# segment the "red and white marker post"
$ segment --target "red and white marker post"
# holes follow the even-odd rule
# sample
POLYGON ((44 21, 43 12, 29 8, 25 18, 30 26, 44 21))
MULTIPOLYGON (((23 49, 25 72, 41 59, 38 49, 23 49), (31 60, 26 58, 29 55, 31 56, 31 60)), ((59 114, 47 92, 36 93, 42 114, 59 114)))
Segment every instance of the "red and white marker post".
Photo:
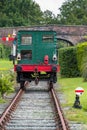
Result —
POLYGON ((83 94, 84 90, 83 88, 79 87, 75 89, 76 96, 77 95, 79 96, 83 94))
POLYGON ((84 89, 81 87, 77 87, 75 90, 76 95, 75 100, 73 107, 76 108, 80 108, 81 110, 82 106, 80 104, 80 102, 79 97, 84 93, 84 89))

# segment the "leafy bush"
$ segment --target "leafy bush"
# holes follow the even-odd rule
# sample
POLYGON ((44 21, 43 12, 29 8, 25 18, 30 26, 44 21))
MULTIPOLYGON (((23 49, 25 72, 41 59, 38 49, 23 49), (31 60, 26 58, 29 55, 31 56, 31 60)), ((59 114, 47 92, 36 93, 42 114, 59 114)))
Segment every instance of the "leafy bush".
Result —
POLYGON ((76 77, 80 75, 77 64, 76 51, 76 47, 69 47, 65 48, 59 49, 59 63, 61 68, 60 73, 62 77, 76 77))
POLYGON ((77 55, 78 67, 82 76, 84 79, 84 81, 87 81, 87 42, 83 42, 85 43, 79 44, 77 46, 77 55))
POLYGON ((87 42, 83 42, 85 43, 79 44, 77 46, 77 55, 78 67, 80 71, 81 72, 82 72, 82 68, 84 60, 83 60, 87 55, 87 42))
POLYGON ((11 53, 11 47, 0 43, 0 58, 8 58, 8 57, 11 53))
POLYGON ((83 59, 83 63, 81 67, 81 73, 84 80, 85 81, 87 81, 87 57, 86 55, 83 59))
POLYGON ((5 94, 6 94, 10 93, 14 91, 14 88, 12 87, 14 83, 13 81, 14 81, 11 75, 10 74, 4 75, 2 74, 0 77, 0 94, 3 99, 4 95, 5 94))

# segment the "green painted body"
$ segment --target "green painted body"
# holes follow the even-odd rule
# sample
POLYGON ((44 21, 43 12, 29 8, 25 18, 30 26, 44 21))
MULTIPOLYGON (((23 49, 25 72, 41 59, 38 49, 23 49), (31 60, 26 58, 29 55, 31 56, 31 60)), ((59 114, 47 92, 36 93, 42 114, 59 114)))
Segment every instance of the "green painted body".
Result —
POLYGON ((58 55, 57 54, 56 41, 56 32, 52 31, 34 31, 24 30, 20 30, 17 35, 18 42, 17 45, 17 55, 19 52, 22 56, 22 52, 26 55, 27 53, 26 52, 30 51, 32 56, 31 58, 27 58, 25 55, 25 58, 21 58, 21 60, 18 60, 18 64, 43 64, 44 62, 44 58, 47 54, 49 58, 49 64, 57 64, 57 61, 53 61, 52 59, 54 54, 58 55), (26 37, 27 43, 28 44, 24 43, 23 44, 23 40, 26 38, 22 39, 22 37, 26 37), (28 41, 29 39, 30 41, 30 43, 28 43, 28 41), (28 39, 28 35, 30 38, 28 39))

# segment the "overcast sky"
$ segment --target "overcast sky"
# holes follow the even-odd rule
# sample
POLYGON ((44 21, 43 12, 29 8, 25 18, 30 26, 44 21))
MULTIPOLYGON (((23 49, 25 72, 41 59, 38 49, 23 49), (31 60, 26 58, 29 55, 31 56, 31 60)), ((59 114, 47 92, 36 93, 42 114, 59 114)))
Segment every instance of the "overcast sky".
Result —
POLYGON ((51 11, 56 15, 59 13, 58 8, 60 8, 63 2, 67 1, 65 0, 34 0, 35 2, 39 4, 42 11, 48 10, 47 9, 51 11))

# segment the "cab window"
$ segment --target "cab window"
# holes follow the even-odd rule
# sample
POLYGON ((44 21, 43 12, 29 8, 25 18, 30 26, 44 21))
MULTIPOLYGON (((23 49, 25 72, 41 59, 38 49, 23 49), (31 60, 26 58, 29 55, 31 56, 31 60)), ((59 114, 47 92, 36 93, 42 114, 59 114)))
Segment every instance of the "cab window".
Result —
POLYGON ((54 41, 54 36, 52 35, 43 35, 42 40, 43 42, 50 43, 54 41))
POLYGON ((28 59, 32 60, 32 51, 30 50, 22 50, 21 53, 21 59, 28 59))
POLYGON ((24 45, 31 45, 32 43, 32 36, 30 35, 23 35, 21 38, 21 44, 24 45))

